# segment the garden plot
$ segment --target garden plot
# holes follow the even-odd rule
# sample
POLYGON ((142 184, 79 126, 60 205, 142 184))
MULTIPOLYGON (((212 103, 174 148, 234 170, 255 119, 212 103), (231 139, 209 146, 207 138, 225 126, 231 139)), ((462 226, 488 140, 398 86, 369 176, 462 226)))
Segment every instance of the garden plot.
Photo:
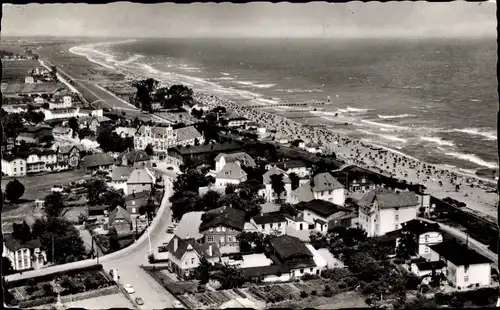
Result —
POLYGON ((185 303, 189 308, 194 309, 213 309, 218 308, 221 304, 233 299, 240 298, 248 298, 248 296, 236 289, 233 290, 215 291, 210 291, 202 293, 190 294, 179 296, 179 299, 185 303), (237 290, 240 292, 237 294, 237 290))

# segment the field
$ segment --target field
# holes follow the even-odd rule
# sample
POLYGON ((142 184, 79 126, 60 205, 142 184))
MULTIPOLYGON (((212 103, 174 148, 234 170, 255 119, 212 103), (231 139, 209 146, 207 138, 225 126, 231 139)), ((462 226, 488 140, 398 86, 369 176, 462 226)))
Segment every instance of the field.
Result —
POLYGON ((321 279, 298 282, 265 285, 214 292, 210 291, 202 293, 186 294, 179 296, 180 300, 191 309, 212 309, 217 308, 223 303, 235 298, 245 298, 266 303, 267 307, 293 308, 300 309, 313 307, 336 308, 366 307, 364 300, 360 293, 354 292, 343 292, 337 289, 326 280, 321 279))
MULTIPOLYGON (((36 60, 2 60, 2 81, 20 81, 24 82, 24 79, 27 74, 29 70, 33 69, 36 67, 42 67, 40 63, 36 60)), ((2 88, 2 92, 4 92, 3 87, 2 88)))
POLYGON ((4 95, 22 94, 39 93, 53 93, 59 89, 64 88, 64 85, 59 83, 51 83, 29 84, 25 84, 21 82, 17 82, 13 83, 1 83, 1 90, 4 95))
POLYGON ((97 297, 85 299, 83 300, 64 303, 65 307, 70 308, 98 309, 123 308, 134 308, 130 301, 120 292, 120 293, 97 297))

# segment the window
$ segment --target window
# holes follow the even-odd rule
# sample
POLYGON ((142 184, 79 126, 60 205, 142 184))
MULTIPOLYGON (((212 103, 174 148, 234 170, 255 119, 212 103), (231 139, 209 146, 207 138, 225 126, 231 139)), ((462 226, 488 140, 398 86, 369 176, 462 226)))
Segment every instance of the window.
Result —
POLYGON ((429 248, 428 246, 425 246, 425 248, 424 252, 427 254, 428 254, 430 249, 429 248))
POLYGON ((231 236, 227 236, 227 241, 229 242, 233 242, 232 237, 231 236))
POLYGON ((425 239, 425 243, 428 243, 429 239, 428 241, 429 238, 429 236, 427 233, 424 237, 425 239))
POLYGON ((191 264, 193 265, 195 262, 195 258, 191 258, 191 264))
POLYGON ((313 272, 313 268, 310 268, 310 271, 313 272))
POLYGON ((13 172, 16 172, 16 168, 12 169, 15 171, 13 172))
POLYGON ((300 273, 303 274, 304 273, 304 269, 300 269, 300 273))
POLYGON ((334 191, 330 190, 328 192, 329 195, 332 195, 332 192, 334 191))
POLYGON ((23 167, 20 167, 20 171, 22 172, 23 171, 23 167))
POLYGON ((262 229, 265 229, 265 224, 261 225, 262 227, 262 229))
POLYGON ((468 282, 469 281, 469 277, 468 276, 464 276, 464 282, 468 282))
POLYGON ((271 223, 270 226, 271 230, 273 227, 273 223, 271 223))
POLYGON ((226 227, 222 227, 222 232, 225 232, 226 231, 226 227))
POLYGON ((395 220, 398 221, 399 219, 399 214, 396 214, 395 216, 395 220))
POLYGON ((207 242, 209 243, 213 243, 214 241, 214 236, 210 235, 208 235, 207 238, 207 242))
POLYGON ((281 223, 278 223, 278 228, 282 227, 281 226, 281 223))
POLYGON ((226 237, 222 236, 220 238, 220 244, 224 244, 225 242, 225 238, 226 237))

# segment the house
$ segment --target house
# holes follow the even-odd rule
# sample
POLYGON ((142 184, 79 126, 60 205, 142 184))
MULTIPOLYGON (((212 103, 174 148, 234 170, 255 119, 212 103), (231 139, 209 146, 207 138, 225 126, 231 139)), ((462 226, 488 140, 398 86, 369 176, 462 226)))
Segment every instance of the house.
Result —
POLYGON ((250 221, 253 224, 257 227, 258 231, 264 234, 268 235, 272 234, 273 235, 284 235, 286 232, 287 221, 284 215, 276 212, 274 213, 270 213, 263 215, 253 217, 250 221))
POLYGON ((101 126, 112 123, 113 121, 109 118, 105 116, 92 116, 88 124, 89 129, 94 132, 98 132, 97 131, 101 126))
POLYGON ((137 131, 134 136, 134 145, 135 149, 145 149, 148 144, 152 145, 153 149, 153 157, 157 158, 161 160, 166 156, 168 149, 176 145, 177 141, 176 133, 171 126, 166 127, 148 126, 141 126, 137 131))
POLYGON ((316 144, 309 144, 305 146, 305 149, 307 152, 315 154, 320 153, 320 154, 323 153, 323 149, 320 145, 316 144))
POLYGON ((95 217, 99 217, 106 216, 108 213, 108 206, 106 205, 97 205, 93 206, 88 206, 87 208, 88 212, 88 216, 93 218, 95 217))
POLYGON ((96 153, 98 154, 89 155, 85 156, 82 160, 82 164, 85 169, 85 172, 89 173, 90 172, 94 172, 98 170, 105 170, 110 171, 114 163, 114 161, 112 157, 104 153, 96 153))
POLYGON ((25 152, 20 152, 19 154, 24 153, 22 156, 26 158, 26 174, 32 173, 36 173, 43 172, 50 170, 54 170, 50 167, 57 163, 57 157, 56 152, 51 149, 35 149, 25 152))
POLYGON ((19 114, 26 113, 28 110, 28 105, 26 104, 10 104, 8 105, 4 105, 1 107, 5 112, 10 113, 15 113, 19 114))
POLYGON ((185 147, 175 147, 169 150, 169 155, 177 158, 185 162, 188 160, 194 161, 198 160, 203 161, 211 161, 213 158, 213 154, 215 153, 234 152, 241 151, 243 148, 242 144, 236 141, 234 141, 227 143, 216 143, 205 145, 206 144, 201 145, 185 147))
POLYGON ((230 153, 228 154, 224 153, 220 153, 214 158, 215 164, 215 171, 216 173, 220 172, 225 165, 229 163, 237 163, 241 166, 255 168, 256 164, 254 160, 251 156, 244 152, 237 152, 235 153, 230 153))
POLYGON ((61 144, 56 146, 52 148, 55 150, 58 163, 59 162, 67 162, 70 167, 74 168, 78 166, 79 164, 81 147, 75 145, 67 144, 61 144))
POLYGON ((287 281, 302 277, 307 274, 318 275, 326 267, 326 262, 316 263, 316 260, 322 260, 318 255, 314 255, 311 250, 315 251, 314 248, 306 246, 300 239, 285 235, 270 238, 270 246, 266 248, 267 256, 273 261, 272 265, 247 268, 240 268, 244 278, 250 280, 255 280, 259 279, 263 282, 278 282, 287 281))
POLYGON ((18 240, 11 234, 4 234, 3 243, 3 251, 2 256, 8 258, 11 262, 13 269, 17 271, 29 270, 33 269, 37 270, 43 267, 47 261, 46 253, 41 249, 42 247, 40 240, 36 239, 27 241, 18 240))
POLYGON ((204 138, 202 134, 193 126, 189 126, 180 128, 174 130, 174 134, 177 136, 177 140, 176 145, 186 146, 188 145, 203 144, 204 142, 204 138))
POLYGON ((299 139, 294 141, 297 143, 298 148, 304 149, 306 148, 306 144, 303 140, 299 139))
POLYGON ((228 112, 224 117, 224 118, 227 122, 227 126, 230 127, 241 127, 245 125, 246 123, 250 122, 250 120, 244 117, 242 117, 233 112, 228 112))
POLYGON ((2 156, 1 163, 2 175, 13 177, 25 176, 27 172, 26 162, 27 156, 23 155, 8 153, 3 153, 2 156))
POLYGON ((65 108, 43 109, 42 113, 43 112, 45 117, 45 121, 49 120, 68 119, 75 117, 75 118, 78 117, 80 108, 76 107, 65 107, 65 108))
POLYGON ((400 229, 402 224, 416 218, 417 214, 418 200, 416 196, 413 192, 396 192, 383 188, 378 188, 368 192, 358 201, 359 209, 359 226, 366 231, 369 237, 380 236, 392 231, 400 229))
POLYGON ((245 226, 245 212, 234 208, 224 206, 207 212, 201 218, 202 222, 199 228, 199 232, 204 235, 202 243, 207 244, 216 244, 227 253, 239 252, 239 243, 235 236, 242 232, 245 226))
POLYGON ((139 167, 150 166, 150 158, 144 150, 139 150, 131 149, 133 150, 128 150, 122 153, 117 157, 117 160, 121 166, 130 166, 139 167))
POLYGON ((133 192, 126 196, 125 197, 125 207, 128 213, 131 214, 139 214, 139 209, 141 206, 146 205, 148 200, 151 196, 151 192, 149 191, 144 191, 142 192, 133 192))
POLYGON ((296 208, 296 209, 303 212, 303 220, 311 225, 314 224, 314 229, 322 233, 328 233, 329 223, 339 212, 349 212, 350 210, 342 207, 330 202, 317 199, 315 199, 307 202, 301 202, 293 206, 296 208))
POLYGON ((267 170, 272 169, 270 168, 274 166, 284 171, 289 175, 289 174, 294 173, 301 178, 303 178, 309 176, 310 172, 306 164, 300 160, 289 160, 289 161, 270 163, 265 166, 266 171, 267 170))
POLYGON ((112 227, 116 229, 118 234, 119 235, 129 233, 132 231, 132 220, 130 214, 123 208, 119 206, 117 206, 109 215, 108 227, 110 228, 112 227))
POLYGON ((388 235, 394 234, 398 237, 396 240, 396 249, 402 234, 407 233, 411 234, 417 242, 417 246, 416 253, 410 253, 413 255, 417 254, 419 256, 429 261, 431 255, 430 246, 436 244, 443 242, 443 236, 439 224, 435 223, 426 222, 421 220, 414 219, 401 224, 401 229, 388 233, 388 235))
POLYGON ((123 166, 115 166, 112 170, 111 177, 111 181, 107 185, 117 190, 123 190, 124 193, 127 193, 127 182, 130 176, 130 175, 134 169, 133 167, 123 166))
POLYGON ((193 239, 182 239, 176 236, 174 236, 167 245, 158 247, 158 255, 160 259, 166 257, 168 261, 168 265, 169 271, 177 274, 182 279, 187 278, 199 265, 203 257, 212 263, 219 260, 221 254, 217 244, 200 244, 193 239))
POLYGON ((424 261, 420 260, 416 261, 410 262, 409 271, 415 274, 419 277, 422 278, 426 276, 432 276, 433 272, 437 275, 440 274, 446 274, 446 265, 443 260, 442 262, 441 260, 435 261, 424 261))
POLYGON ((70 96, 66 96, 54 95, 52 99, 50 100, 49 105, 49 110, 59 109, 70 108, 73 106, 72 101, 72 97, 70 96))
POLYGON ((249 122, 245 124, 245 129, 248 130, 258 130, 256 129, 260 126, 255 122, 249 122))
POLYGON ((484 256, 469 248, 464 244, 458 243, 455 239, 430 246, 431 252, 431 257, 430 261, 443 261, 446 266, 446 276, 448 281, 455 287, 463 289, 476 286, 487 286, 491 285, 491 273, 492 261, 484 256))
POLYGON ((130 137, 134 138, 135 135, 137 131, 137 129, 132 127, 118 127, 114 129, 114 133, 115 131, 121 138, 125 138, 130 137))
POLYGON ((53 128, 52 133, 55 139, 56 138, 72 138, 73 136, 73 131, 71 128, 67 127, 65 127, 57 126, 53 128))
POLYGON ((274 203, 268 202, 265 203, 260 205, 261 207, 261 214, 263 215, 269 213, 276 212, 280 211, 280 205, 274 203))
POLYGON ((289 202, 291 198, 290 197, 291 191, 292 193, 291 186, 291 181, 285 171, 273 165, 263 176, 263 184, 264 188, 260 189, 258 192, 259 196, 264 197, 266 201, 271 202, 278 200, 289 202), (282 175, 282 180, 284 184, 284 189, 279 198, 273 188, 272 183, 272 175, 282 175))
POLYGON ((152 191, 155 181, 154 175, 148 168, 144 167, 145 168, 137 168, 132 171, 127 181, 127 187, 126 194, 136 192, 148 191, 152 191))
POLYGON ((215 178, 216 182, 215 183, 216 187, 224 187, 230 184, 237 185, 247 180, 247 173, 243 170, 239 164, 233 162, 227 164, 216 174, 215 178))
POLYGON ((38 125, 36 126, 28 126, 19 130, 15 142, 18 146, 23 140, 26 143, 37 144, 41 144, 46 137, 52 136, 52 127, 45 125, 38 125))
POLYGON ((34 77, 32 76, 28 76, 26 77, 25 78, 25 84, 34 84, 35 82, 34 77))
POLYGON ((291 199, 294 203, 310 201, 314 199, 319 199, 331 202, 337 205, 343 206, 345 202, 345 189, 343 185, 328 172, 318 174, 312 178, 312 182, 301 184, 291 195, 291 199))

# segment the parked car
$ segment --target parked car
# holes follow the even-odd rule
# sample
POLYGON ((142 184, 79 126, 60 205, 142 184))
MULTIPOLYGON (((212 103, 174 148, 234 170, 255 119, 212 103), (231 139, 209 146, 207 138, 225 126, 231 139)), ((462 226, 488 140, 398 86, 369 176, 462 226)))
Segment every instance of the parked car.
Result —
POLYGON ((126 284, 125 283, 124 288, 127 292, 127 293, 131 294, 135 293, 135 291, 134 287, 130 284, 126 284))
POLYGON ((136 299, 135 297, 135 302, 139 305, 143 305, 144 303, 142 299, 143 298, 138 297, 136 299))
POLYGON ((168 228, 166 232, 166 233, 171 234, 175 233, 174 232, 173 228, 168 228))

